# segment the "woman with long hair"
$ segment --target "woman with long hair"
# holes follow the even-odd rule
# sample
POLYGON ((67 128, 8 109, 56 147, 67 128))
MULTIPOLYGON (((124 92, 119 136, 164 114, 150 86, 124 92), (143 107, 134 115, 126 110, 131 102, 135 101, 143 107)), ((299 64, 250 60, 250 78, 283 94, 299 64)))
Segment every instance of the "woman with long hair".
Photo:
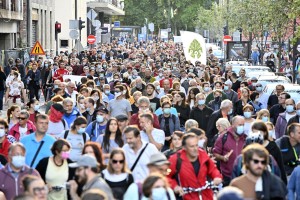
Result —
POLYGON ((89 135, 85 132, 87 124, 87 120, 82 116, 78 116, 74 121, 69 130, 64 131, 63 133, 58 136, 58 138, 62 138, 65 139, 71 144, 72 148, 70 151, 70 159, 73 161, 77 161, 81 154, 85 143, 90 140, 90 139, 89 135))
POLYGON ((95 89, 94 88, 91 92, 91 95, 90 96, 94 99, 95 103, 96 109, 102 107, 100 106, 105 106, 105 105, 102 100, 102 95, 100 91, 101 90, 95 89))
POLYGON ((182 128, 184 127, 185 123, 189 118, 190 114, 190 107, 186 102, 186 96, 184 92, 177 92, 174 96, 175 103, 174 107, 175 107, 178 113, 179 118, 180 122, 180 127, 182 128))
POLYGON ((97 142, 101 145, 103 154, 104 155, 105 163, 108 163, 108 160, 111 152, 114 148, 123 147, 124 143, 123 139, 122 138, 122 134, 118 126, 118 122, 116 118, 110 118, 107 123, 105 131, 106 132, 98 137, 96 142, 97 142))
POLYGON ((16 124, 19 122, 19 117, 21 109, 20 106, 16 105, 12 105, 7 111, 7 120, 9 124, 9 130, 16 124))
POLYGON ((247 88, 242 88, 241 91, 241 97, 237 102, 236 100, 233 112, 235 115, 239 115, 243 116, 243 107, 249 103, 251 101, 250 96, 250 90, 247 88))
POLYGON ((264 122, 265 122, 265 123, 270 121, 270 114, 269 110, 265 109, 261 109, 257 114, 256 120, 260 120, 264 122))
POLYGON ((124 150, 120 148, 115 148, 117 149, 112 150, 108 164, 107 169, 106 169, 102 171, 102 176, 105 180, 112 190, 115 200, 119 200, 123 199, 123 196, 127 190, 127 189, 130 185, 130 184, 134 182, 133 176, 127 166, 124 150))
POLYGON ((171 137, 171 140, 170 149, 167 150, 163 152, 165 156, 169 159, 170 156, 174 154, 179 150, 182 148, 182 140, 184 133, 185 132, 178 131, 174 131, 171 137))
POLYGON ((187 102, 190 106, 190 110, 191 109, 194 107, 196 99, 196 95, 201 92, 200 91, 198 88, 191 88, 188 93, 187 102))
POLYGON ((105 166, 103 156, 102 150, 100 144, 96 142, 95 142, 90 141, 86 142, 83 148, 82 153, 83 154, 88 154, 96 158, 97 162, 99 163, 100 171, 104 170, 106 168, 106 164, 105 166))
POLYGON ((55 141, 51 149, 53 156, 48 157, 41 159, 36 167, 36 169, 39 173, 47 185, 49 190, 48 200, 54 200, 58 199, 63 200, 67 200, 67 190, 65 186, 66 182, 73 179, 75 174, 75 168, 70 168, 68 164, 73 162, 69 159, 71 147, 70 143, 63 139, 59 139, 55 141))
POLYGON ((253 117, 254 111, 254 107, 253 109, 252 105, 248 104, 243 107, 243 115, 245 119, 244 128, 244 132, 247 136, 248 135, 250 131, 251 133, 251 129, 252 123, 256 120, 253 117))
POLYGON ((35 118, 38 113, 39 115, 40 104, 39 106, 39 101, 35 99, 31 99, 27 104, 29 115, 29 120, 34 123, 35 123, 35 118))

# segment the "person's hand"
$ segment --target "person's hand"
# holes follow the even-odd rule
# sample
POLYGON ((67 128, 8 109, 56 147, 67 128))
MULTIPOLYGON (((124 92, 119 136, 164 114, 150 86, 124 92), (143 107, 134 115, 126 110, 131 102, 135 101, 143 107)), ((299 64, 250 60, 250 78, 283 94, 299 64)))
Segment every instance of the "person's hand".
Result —
POLYGON ((222 179, 220 178, 214 178, 213 181, 214 185, 216 185, 216 186, 222 183, 222 179))
POLYGON ((167 141, 171 140, 171 136, 167 136, 169 137, 165 137, 166 142, 167 141))
POLYGON ((71 197, 73 195, 77 195, 77 191, 78 185, 75 180, 71 180, 67 183, 70 185, 70 191, 71 197))
POLYGON ((51 192, 52 190, 52 186, 49 184, 45 185, 48 187, 48 191, 51 192))
POLYGON ((184 192, 182 188, 183 187, 177 186, 174 188, 174 193, 179 194, 179 196, 185 195, 184 194, 184 192))

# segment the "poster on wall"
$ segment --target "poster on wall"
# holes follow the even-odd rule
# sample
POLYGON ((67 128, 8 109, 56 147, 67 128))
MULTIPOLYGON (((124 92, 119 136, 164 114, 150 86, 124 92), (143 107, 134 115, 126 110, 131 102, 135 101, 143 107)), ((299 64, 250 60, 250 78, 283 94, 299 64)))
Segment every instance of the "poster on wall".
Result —
POLYGON ((250 43, 249 41, 228 41, 227 44, 227 60, 248 60, 250 57, 250 46, 251 48, 250 43))

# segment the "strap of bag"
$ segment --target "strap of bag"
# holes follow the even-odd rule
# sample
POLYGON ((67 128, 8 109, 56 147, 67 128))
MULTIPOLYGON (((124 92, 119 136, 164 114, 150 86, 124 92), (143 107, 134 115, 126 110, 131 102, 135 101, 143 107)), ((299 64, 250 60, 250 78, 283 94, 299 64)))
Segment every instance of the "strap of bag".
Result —
POLYGON ((132 173, 135 168, 140 158, 147 147, 149 143, 147 143, 140 153, 139 156, 138 156, 130 170, 131 170, 132 173))
POLYGON ((30 167, 32 167, 37 157, 37 156, 41 149, 44 143, 44 141, 41 141, 40 145, 39 146, 37 151, 36 152, 30 165, 30 167))

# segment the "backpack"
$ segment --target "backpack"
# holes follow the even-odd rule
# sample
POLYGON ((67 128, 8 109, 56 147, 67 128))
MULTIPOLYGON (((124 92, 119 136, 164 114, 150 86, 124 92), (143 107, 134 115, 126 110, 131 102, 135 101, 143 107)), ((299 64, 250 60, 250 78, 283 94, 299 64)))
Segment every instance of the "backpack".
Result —
POLYGON ((222 139, 222 155, 223 153, 224 146, 227 140, 228 136, 228 132, 227 132, 223 134, 222 139))
MULTIPOLYGON (((176 122, 176 116, 172 114, 171 113, 172 120, 175 126, 176 122)), ((164 114, 162 114, 158 116, 159 123, 160 125, 163 117, 162 115, 164 114)))
MULTIPOLYGON (((83 133, 82 135, 84 143, 85 145, 86 141, 86 133, 83 133)), ((66 139, 68 135, 69 131, 70 130, 66 130, 64 134, 64 139, 66 139)))
MULTIPOLYGON (((91 138, 95 136, 93 132, 94 132, 96 125, 96 121, 93 121, 92 123, 91 136, 90 135, 91 138)), ((99 135, 100 135, 100 134, 99 133, 99 135)))

